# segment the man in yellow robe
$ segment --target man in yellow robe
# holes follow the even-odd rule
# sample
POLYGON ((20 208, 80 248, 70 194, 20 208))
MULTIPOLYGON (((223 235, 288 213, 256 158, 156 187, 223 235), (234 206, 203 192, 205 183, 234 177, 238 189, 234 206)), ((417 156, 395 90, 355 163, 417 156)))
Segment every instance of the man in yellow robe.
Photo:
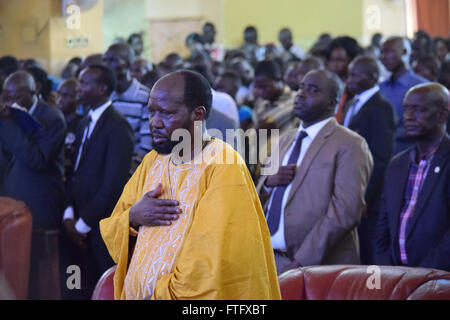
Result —
POLYGON ((149 123, 153 138, 154 150, 148 153, 126 186, 111 216, 100 222, 101 234, 113 259, 118 264, 114 279, 115 299, 280 299, 280 292, 269 233, 263 211, 253 183, 244 161, 230 145, 202 134, 196 134, 207 116, 211 107, 211 89, 205 78, 195 72, 183 70, 171 73, 160 79, 152 89, 149 104, 149 123), (179 134, 181 128, 189 134, 188 147, 175 152, 181 146, 170 138, 179 134))

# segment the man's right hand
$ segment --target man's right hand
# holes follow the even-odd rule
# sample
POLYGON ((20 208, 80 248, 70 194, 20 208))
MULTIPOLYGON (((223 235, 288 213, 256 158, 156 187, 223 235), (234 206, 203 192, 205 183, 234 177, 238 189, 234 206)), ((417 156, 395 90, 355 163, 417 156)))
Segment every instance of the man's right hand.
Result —
POLYGON ((265 186, 269 187, 286 186, 290 184, 294 178, 295 177, 296 169, 296 164, 290 164, 286 166, 281 166, 278 171, 275 175, 268 176, 265 182, 265 186))
POLYGON ((141 225, 148 226, 166 226, 170 225, 172 221, 178 219, 179 215, 182 211, 179 206, 179 202, 175 200, 171 200, 157 199, 162 193, 162 186, 160 182, 155 189, 144 194, 140 200, 131 207, 129 212, 130 226, 136 228, 141 225))
POLYGON ((10 105, 5 103, 0 102, 0 118, 9 118, 11 114, 10 111, 10 105))

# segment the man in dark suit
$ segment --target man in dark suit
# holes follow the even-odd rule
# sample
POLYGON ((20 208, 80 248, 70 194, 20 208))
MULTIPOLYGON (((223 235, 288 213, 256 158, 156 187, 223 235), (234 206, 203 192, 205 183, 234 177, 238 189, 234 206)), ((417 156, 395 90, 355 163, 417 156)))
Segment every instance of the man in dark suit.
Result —
POLYGON ((380 213, 376 228, 375 247, 375 263, 385 265, 403 265, 415 267, 424 267, 440 269, 450 271, 450 138, 445 132, 445 125, 449 112, 448 108, 449 94, 447 89, 441 85, 436 83, 416 85, 409 90, 404 99, 404 125, 407 135, 415 141, 415 146, 408 149, 394 157, 388 167, 385 180, 380 213))
POLYGON ((373 156, 374 164, 374 168, 365 194, 366 202, 368 207, 366 213, 362 218, 358 229, 360 248, 361 263, 369 265, 373 263, 373 238, 381 199, 381 195, 383 184, 384 174, 392 155, 395 127, 394 113, 392 105, 380 95, 377 84, 379 76, 379 71, 377 62, 374 58, 366 56, 362 56, 355 59, 349 66, 348 76, 346 82, 348 91, 354 96, 352 100, 350 100, 343 117, 345 126, 361 135, 367 142, 370 150, 373 156))
POLYGON ((115 87, 115 80, 113 72, 105 66, 90 66, 80 73, 77 94, 80 102, 89 107, 90 111, 77 132, 76 137, 74 167, 69 179, 67 189, 68 197, 66 209, 64 213, 64 226, 68 240, 62 245, 69 249, 62 253, 65 257, 62 269, 72 264, 84 266, 81 271, 82 281, 81 290, 67 290, 63 283, 63 298, 89 298, 96 283, 103 272, 113 264, 100 235, 98 222, 102 219, 110 215, 127 180, 133 154, 134 143, 132 130, 126 119, 111 106, 110 95, 115 87))
MULTIPOLYGON (((66 132, 66 127, 63 115, 59 110, 48 105, 37 98, 35 83, 31 75, 23 71, 17 71, 9 76, 5 81, 3 89, 2 113, 0 117, 0 149, 3 149, 4 174, 3 179, 3 195, 24 201, 31 211, 33 219, 33 236, 30 273, 30 298, 38 298, 37 283, 38 264, 50 254, 51 248, 47 247, 52 241, 57 242, 57 230, 60 225, 60 218, 64 208, 64 188, 63 184, 64 164, 64 140, 66 132), (26 126, 11 115, 11 107, 14 103, 25 112, 24 117, 27 113, 39 123, 39 128, 26 126)), ((44 269, 44 274, 49 273, 48 267, 44 269)), ((44 287, 38 290, 46 291, 44 287)), ((41 298, 51 298, 49 295, 41 298)))

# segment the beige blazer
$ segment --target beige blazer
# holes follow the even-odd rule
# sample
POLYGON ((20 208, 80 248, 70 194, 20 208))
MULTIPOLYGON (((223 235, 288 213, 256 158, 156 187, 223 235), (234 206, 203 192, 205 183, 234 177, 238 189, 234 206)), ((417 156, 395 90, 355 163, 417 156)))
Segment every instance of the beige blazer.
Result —
MULTIPOLYGON (((320 131, 311 144, 296 172, 285 208, 284 225, 285 238, 289 257, 294 258, 304 266, 326 264, 360 264, 357 229, 362 213, 365 208, 364 194, 373 168, 373 159, 366 142, 362 137, 342 126, 333 118, 320 131)), ((288 132, 280 138, 279 148, 280 154, 280 164, 289 147, 294 141, 298 128, 288 132)), ((257 184, 257 190, 266 213, 271 191, 267 192, 263 185, 268 176, 261 176, 257 184)))

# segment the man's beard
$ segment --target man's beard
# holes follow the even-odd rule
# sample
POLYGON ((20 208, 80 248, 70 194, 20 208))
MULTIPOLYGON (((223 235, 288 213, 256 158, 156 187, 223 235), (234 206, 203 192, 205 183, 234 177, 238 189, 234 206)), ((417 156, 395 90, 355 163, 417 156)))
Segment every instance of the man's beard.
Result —
POLYGON ((153 146, 154 150, 159 154, 166 155, 172 153, 173 148, 180 142, 178 141, 170 141, 163 143, 159 144, 155 144, 154 142, 153 146))

